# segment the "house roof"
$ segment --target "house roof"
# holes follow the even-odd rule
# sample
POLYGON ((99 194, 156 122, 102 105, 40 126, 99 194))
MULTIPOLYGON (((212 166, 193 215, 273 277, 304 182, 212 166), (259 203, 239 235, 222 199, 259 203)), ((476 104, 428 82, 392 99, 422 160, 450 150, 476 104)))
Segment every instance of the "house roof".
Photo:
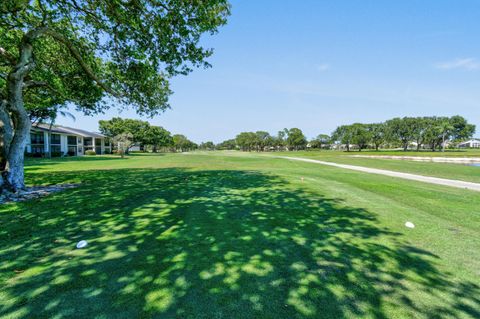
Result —
MULTIPOLYGON (((73 128, 57 125, 53 125, 51 128, 52 132, 57 133, 80 136, 85 137, 103 138, 106 136, 105 135, 95 132, 91 132, 79 129, 73 128)), ((51 129, 49 124, 37 124, 32 127, 34 129, 38 129, 43 131, 47 131, 51 129)))

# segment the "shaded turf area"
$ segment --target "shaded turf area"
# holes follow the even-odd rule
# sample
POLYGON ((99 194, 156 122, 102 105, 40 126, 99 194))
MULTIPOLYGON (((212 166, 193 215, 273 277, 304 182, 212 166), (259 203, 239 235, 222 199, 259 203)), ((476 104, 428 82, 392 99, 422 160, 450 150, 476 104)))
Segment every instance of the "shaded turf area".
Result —
POLYGON ((60 318, 77 317, 100 318, 388 318, 480 318, 479 256, 480 202, 478 194, 462 192, 448 188, 329 168, 318 170, 318 166, 273 159, 196 154, 190 155, 134 156, 124 160, 100 157, 82 160, 33 161, 29 164, 27 176, 30 184, 81 183, 80 187, 31 201, 0 206, 0 318, 60 318), (412 231, 402 226, 407 219, 416 221, 418 227, 412 231), (82 238, 90 242, 86 249, 77 250, 74 245, 82 238))

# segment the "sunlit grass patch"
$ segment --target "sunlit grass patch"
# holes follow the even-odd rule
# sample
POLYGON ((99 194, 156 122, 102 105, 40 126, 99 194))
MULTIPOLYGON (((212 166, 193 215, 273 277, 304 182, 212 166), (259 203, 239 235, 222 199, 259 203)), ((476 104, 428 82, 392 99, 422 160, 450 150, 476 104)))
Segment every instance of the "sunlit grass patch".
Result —
POLYGON ((476 214, 480 201, 477 194, 435 186, 302 163, 244 155, 239 158, 228 155, 203 153, 190 155, 132 156, 123 162, 116 160, 33 162, 27 168, 27 182, 34 184, 60 183, 78 179, 83 182, 80 187, 34 201, 0 206, 0 318, 60 317, 265 318, 419 317, 428 318, 434 315, 459 318, 478 317, 480 307, 478 278, 480 215, 476 214), (82 250, 74 247, 79 240, 88 240, 88 246, 82 250), (414 230, 404 228, 405 220, 413 220, 417 226, 414 230))

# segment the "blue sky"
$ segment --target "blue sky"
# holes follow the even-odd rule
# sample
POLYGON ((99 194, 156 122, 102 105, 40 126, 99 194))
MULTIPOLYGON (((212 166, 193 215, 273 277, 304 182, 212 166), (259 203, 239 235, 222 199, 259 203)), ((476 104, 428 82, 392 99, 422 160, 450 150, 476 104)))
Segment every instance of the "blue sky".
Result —
MULTIPOLYGON (((174 133, 183 133, 196 142, 211 140, 217 142, 233 137, 241 131, 265 130, 274 133, 286 127, 299 127, 310 138, 322 133, 330 133, 337 125, 358 122, 376 122, 399 116, 448 115, 461 114, 480 128, 480 0, 412 0, 390 1, 348 0, 327 1, 323 0, 234 0, 232 4, 232 14, 227 25, 216 36, 204 38, 205 45, 215 49, 215 55, 209 60, 214 68, 195 70, 191 75, 175 78, 172 82, 173 95, 170 100, 172 108, 161 115, 149 120, 153 124, 162 126, 174 133)), ((98 130, 98 120, 115 116, 138 118, 134 111, 111 110, 104 114, 88 117, 75 112, 76 122, 60 117, 59 124, 98 130)))

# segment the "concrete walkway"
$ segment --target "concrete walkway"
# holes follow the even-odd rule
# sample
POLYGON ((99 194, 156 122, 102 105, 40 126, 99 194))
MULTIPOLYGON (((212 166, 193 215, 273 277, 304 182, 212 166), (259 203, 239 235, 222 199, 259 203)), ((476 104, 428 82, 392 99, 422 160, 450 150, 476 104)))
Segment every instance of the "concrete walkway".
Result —
POLYGON ((277 158, 319 164, 363 172, 388 176, 417 181, 434 184, 448 186, 458 188, 471 190, 480 192, 480 184, 476 183, 433 177, 412 174, 380 169, 369 168, 360 166, 341 164, 316 160, 305 158, 282 156, 274 156, 277 158))

